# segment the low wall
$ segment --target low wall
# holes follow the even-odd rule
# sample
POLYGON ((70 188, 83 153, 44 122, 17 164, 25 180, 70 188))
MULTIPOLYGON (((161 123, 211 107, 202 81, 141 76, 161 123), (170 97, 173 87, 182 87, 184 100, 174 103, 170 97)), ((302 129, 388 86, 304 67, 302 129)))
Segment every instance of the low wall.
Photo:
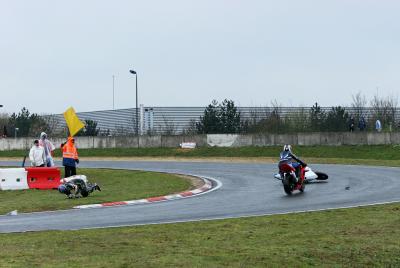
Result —
MULTIPOLYGON (((169 148, 179 147, 182 142, 196 142, 197 146, 201 147, 206 146, 231 147, 254 146, 269 146, 289 144, 309 146, 318 145, 338 146, 343 145, 377 145, 400 144, 400 133, 372 133, 362 132, 348 133, 350 132, 336 133, 323 132, 319 133, 276 134, 257 134, 249 135, 227 134, 217 134, 184 136, 139 136, 139 147, 143 148, 158 147, 171 147, 169 148)), ((136 148, 138 145, 138 137, 76 137, 76 143, 79 148, 136 148)), ((34 138, 0 138, 0 151, 13 150, 27 150, 32 146, 34 138)), ((57 138, 51 140, 57 148, 62 142, 66 139, 57 138)))

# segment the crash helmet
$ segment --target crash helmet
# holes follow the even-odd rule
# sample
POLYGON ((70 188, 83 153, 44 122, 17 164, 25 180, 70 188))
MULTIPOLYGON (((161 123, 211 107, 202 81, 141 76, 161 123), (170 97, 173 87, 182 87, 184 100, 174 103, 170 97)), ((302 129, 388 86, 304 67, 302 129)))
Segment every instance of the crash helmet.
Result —
POLYGON ((62 184, 58 186, 58 191, 61 193, 65 194, 69 194, 70 192, 66 186, 67 185, 62 184))
POLYGON ((287 144, 285 144, 283 148, 284 152, 285 151, 291 152, 292 150, 291 145, 287 144))

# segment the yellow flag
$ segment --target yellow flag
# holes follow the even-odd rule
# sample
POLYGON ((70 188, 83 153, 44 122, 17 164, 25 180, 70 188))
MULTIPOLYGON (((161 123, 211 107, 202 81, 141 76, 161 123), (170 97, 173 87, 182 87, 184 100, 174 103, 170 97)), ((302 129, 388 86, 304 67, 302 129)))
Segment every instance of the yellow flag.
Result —
POLYGON ((80 120, 76 114, 74 109, 72 108, 74 107, 71 107, 67 109, 63 114, 70 133, 70 136, 74 136, 77 133, 85 126, 80 120))

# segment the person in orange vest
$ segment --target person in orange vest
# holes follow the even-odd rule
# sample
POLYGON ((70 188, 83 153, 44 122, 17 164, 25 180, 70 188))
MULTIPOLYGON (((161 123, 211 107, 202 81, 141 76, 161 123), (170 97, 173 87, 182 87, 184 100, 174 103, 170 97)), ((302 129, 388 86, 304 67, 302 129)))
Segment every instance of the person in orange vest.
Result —
POLYGON ((69 177, 75 175, 76 175, 76 165, 79 164, 78 154, 77 150, 75 146, 75 141, 73 137, 68 137, 68 139, 66 143, 62 143, 61 145, 61 149, 63 154, 63 165, 65 168, 65 177, 69 177))

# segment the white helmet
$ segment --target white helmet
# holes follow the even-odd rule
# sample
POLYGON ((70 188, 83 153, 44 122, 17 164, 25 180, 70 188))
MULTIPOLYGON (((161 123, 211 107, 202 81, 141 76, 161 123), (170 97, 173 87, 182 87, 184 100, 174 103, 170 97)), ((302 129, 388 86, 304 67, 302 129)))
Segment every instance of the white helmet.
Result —
POLYGON ((291 145, 287 144, 285 144, 283 148, 284 151, 288 151, 291 152, 291 148, 292 150, 291 145))

